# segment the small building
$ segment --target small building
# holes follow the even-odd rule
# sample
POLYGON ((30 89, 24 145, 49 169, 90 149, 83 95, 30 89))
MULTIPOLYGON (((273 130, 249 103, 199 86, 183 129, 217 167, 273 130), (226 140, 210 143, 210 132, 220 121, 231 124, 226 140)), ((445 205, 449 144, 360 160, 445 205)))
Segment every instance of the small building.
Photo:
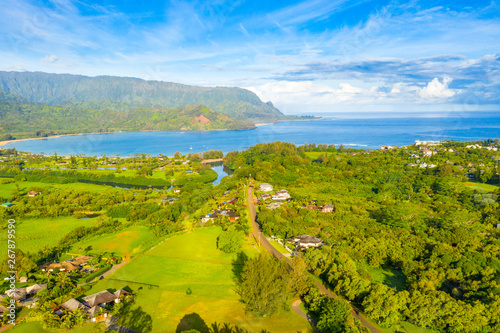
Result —
POLYGON ((112 293, 107 290, 104 290, 97 293, 84 297, 83 300, 88 306, 90 308, 96 306, 105 306, 106 304, 114 302, 117 297, 112 293))
POLYGON ((22 276, 24 277, 20 277, 19 282, 22 283, 26 283, 28 281, 28 277, 26 276, 22 276))
POLYGON ((271 198, 271 195, 268 193, 262 193, 262 196, 261 194, 260 199, 266 200, 271 198))
POLYGON ((84 304, 73 298, 71 298, 71 299, 62 304, 61 305, 62 308, 66 310, 71 312, 79 308, 84 310, 84 311, 89 309, 89 307, 84 304))
POLYGON ((192 174, 193 174, 193 171, 191 170, 186 170, 186 174, 189 174, 187 175, 192 174))
POLYGON ((29 197, 36 197, 39 193, 40 192, 34 191, 29 191, 28 194, 29 197))
POLYGON ((122 298, 126 296, 131 295, 131 293, 123 289, 116 290, 113 294, 116 296, 115 303, 119 303, 121 299, 122 298))
POLYGON ((259 185, 259 189, 260 191, 269 192, 273 190, 273 186, 268 183, 262 183, 259 185))
POLYGON ((334 208, 335 207, 331 204, 327 204, 322 207, 321 211, 325 213, 333 212, 334 208))
POLYGON ((392 146, 381 146, 380 150, 390 150, 395 148, 392 146))
POLYGON ((31 286, 30 286, 26 288, 26 290, 27 294, 31 296, 35 295, 40 291, 46 289, 47 289, 47 284, 36 284, 31 286))
POLYGON ((280 202, 272 202, 265 207, 272 210, 273 210, 281 206, 282 205, 284 204, 280 202))
POLYGON ((287 190, 281 190, 277 192, 272 196, 272 200, 281 201, 291 199, 291 197, 287 190))
POLYGON ((11 207, 14 205, 10 202, 6 202, 4 203, 0 206, 7 207, 11 207))
POLYGON ((322 240, 319 238, 313 236, 307 235, 298 235, 287 240, 294 243, 296 247, 303 249, 307 249, 312 247, 316 248, 321 246, 324 245, 322 240))
POLYGON ((216 209, 213 213, 209 214, 207 214, 201 217, 201 221, 203 224, 211 220, 213 220, 217 218, 227 216, 232 222, 238 219, 239 219, 240 216, 231 210, 225 210, 216 209))
POLYGON ((10 288, 7 292, 7 295, 11 297, 16 301, 21 301, 26 299, 27 297, 26 288, 14 288, 13 292, 10 288))
POLYGON ((172 191, 175 193, 180 193, 181 191, 181 189, 180 188, 176 188, 172 191))

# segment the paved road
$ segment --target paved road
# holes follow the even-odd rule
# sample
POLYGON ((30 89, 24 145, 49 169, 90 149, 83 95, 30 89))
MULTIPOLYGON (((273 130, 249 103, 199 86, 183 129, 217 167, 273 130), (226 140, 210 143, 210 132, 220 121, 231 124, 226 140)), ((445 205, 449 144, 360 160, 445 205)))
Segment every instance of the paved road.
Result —
POLYGON ((300 299, 295 301, 294 301, 292 305, 292 310, 301 316, 305 319, 314 327, 315 327, 317 332, 321 332, 317 329, 317 322, 313 318, 309 316, 300 309, 300 307, 299 307, 302 302, 300 299))
MULTIPOLYGON (((265 237, 261 233, 260 225, 256 222, 256 211, 255 206, 253 200, 253 188, 249 186, 247 190, 247 199, 248 207, 250 214, 254 236, 259 243, 259 233, 260 235, 260 243, 263 248, 270 253, 276 258, 280 260, 283 259, 291 264, 290 260, 273 247, 265 237)), ((351 305, 351 312, 354 318, 358 319, 362 325, 366 327, 373 333, 381 333, 381 331, 376 328, 372 325, 365 319, 359 315, 360 310, 356 308, 351 305)), ((318 281, 314 280, 314 283, 318 288, 320 292, 329 296, 333 298, 339 299, 339 297, 326 288, 323 284, 318 281)))

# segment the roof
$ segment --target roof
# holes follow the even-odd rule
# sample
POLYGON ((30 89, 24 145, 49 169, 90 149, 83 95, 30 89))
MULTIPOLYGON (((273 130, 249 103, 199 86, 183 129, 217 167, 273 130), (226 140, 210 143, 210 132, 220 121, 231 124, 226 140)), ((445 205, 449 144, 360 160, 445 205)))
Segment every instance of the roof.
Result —
POLYGON ((65 309, 70 311, 74 311, 76 309, 81 308, 85 309, 88 307, 84 305, 84 304, 73 298, 71 298, 71 299, 62 304, 61 303, 61 307, 65 309))
POLYGON ((10 202, 5 202, 7 203, 3 203, 2 206, 9 207, 11 207, 13 204, 10 202))
POLYGON ((115 291, 113 294, 118 298, 123 295, 130 295, 131 293, 123 289, 118 289, 120 290, 115 291))
POLYGON ((91 307, 101 304, 108 303, 115 300, 117 297, 113 294, 111 293, 107 290, 103 290, 103 291, 93 294, 83 298, 84 301, 91 307))
POLYGON ((30 286, 26 288, 26 291, 28 294, 35 293, 39 292, 40 290, 47 289, 47 284, 37 284, 30 286))
POLYGON ((88 309, 87 312, 89 315, 93 317, 95 314, 100 308, 99 306, 94 306, 90 308, 86 308, 88 309))

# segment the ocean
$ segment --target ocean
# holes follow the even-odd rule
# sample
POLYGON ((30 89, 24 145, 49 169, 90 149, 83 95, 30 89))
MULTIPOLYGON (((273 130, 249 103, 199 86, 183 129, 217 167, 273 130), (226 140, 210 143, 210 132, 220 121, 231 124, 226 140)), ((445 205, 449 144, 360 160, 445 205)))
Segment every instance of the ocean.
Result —
POLYGON ((1 147, 10 148, 14 147, 18 150, 36 153, 52 154, 56 152, 61 156, 75 155, 98 156, 102 154, 127 156, 139 153, 156 155, 161 154, 171 156, 177 151, 183 154, 211 150, 221 150, 225 153, 236 150, 241 151, 258 143, 278 141, 291 142, 298 145, 306 143, 344 145, 345 147, 378 149, 383 145, 395 145, 399 146, 412 144, 417 140, 477 140, 500 138, 500 111, 490 112, 419 113, 365 113, 325 114, 322 120, 288 121, 260 126, 256 129, 236 131, 213 131, 201 132, 167 131, 127 132, 104 134, 74 135, 43 139, 13 142, 1 147))

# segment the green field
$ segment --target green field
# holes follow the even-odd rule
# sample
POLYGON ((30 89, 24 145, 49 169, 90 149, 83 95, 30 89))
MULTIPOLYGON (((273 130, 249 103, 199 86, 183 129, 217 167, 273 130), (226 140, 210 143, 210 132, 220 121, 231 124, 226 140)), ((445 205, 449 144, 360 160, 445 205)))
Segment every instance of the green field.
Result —
POLYGON ((312 160, 316 160, 319 156, 324 155, 328 156, 328 155, 333 154, 335 153, 329 152, 305 152, 305 155, 312 159, 312 160))
MULTIPOLYGON (((8 332, 19 333, 50 333, 54 331, 45 330, 42 326, 40 322, 26 322, 21 325, 17 325, 11 329, 8 330, 8 332)), ((97 324, 93 323, 87 323, 80 327, 77 327, 71 330, 72 333, 81 333, 92 332, 97 324)))
POLYGON ((73 247, 73 251, 78 251, 79 247, 81 249, 91 246, 92 248, 91 253, 112 252, 120 256, 136 254, 150 247, 151 242, 157 238, 146 226, 132 226, 131 227, 109 234, 97 236, 86 240, 77 244, 73 247))
POLYGON ((473 182, 467 182, 463 184, 471 189, 477 190, 483 192, 491 192, 498 191, 500 188, 498 185, 493 185, 481 183, 473 182))
MULTIPOLYGON (((138 294, 134 310, 142 320, 128 320, 122 324, 138 330, 143 329, 135 324, 147 322, 147 315, 151 316, 153 332, 174 332, 185 315, 199 316, 208 326, 215 322, 228 322, 258 333, 264 328, 274 333, 287 332, 308 331, 309 325, 304 319, 292 312, 283 311, 268 318, 256 318, 245 314, 244 307, 235 291, 234 272, 241 269, 241 264, 234 264, 237 254, 226 254, 216 249, 216 240, 221 231, 221 227, 211 227, 169 238, 155 248, 136 258, 109 278, 97 283, 90 293, 109 288, 117 289, 128 286, 138 294), (185 292, 189 289, 193 292, 189 295, 185 292)), ((250 258, 257 253, 257 249, 249 242, 241 249, 250 258)))
MULTIPOLYGON (((45 218, 29 219, 25 220, 21 219, 16 219, 16 247, 22 251, 34 253, 40 250, 46 246, 51 247, 57 245, 60 239, 68 233, 78 227, 85 226, 90 226, 94 224, 97 219, 78 219, 71 217, 61 217, 57 218, 45 218)), ((7 239, 3 237, 0 238, 1 254, 4 255, 7 248, 7 239)))

